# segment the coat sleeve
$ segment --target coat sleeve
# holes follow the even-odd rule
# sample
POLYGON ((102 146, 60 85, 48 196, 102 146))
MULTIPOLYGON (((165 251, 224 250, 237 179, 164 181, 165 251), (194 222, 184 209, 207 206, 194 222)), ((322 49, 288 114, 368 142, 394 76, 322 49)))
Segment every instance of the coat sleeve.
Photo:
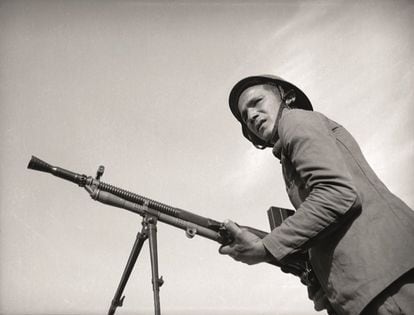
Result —
POLYGON ((295 214, 286 220, 263 239, 264 246, 277 260, 282 261, 299 252, 307 249, 321 238, 325 237, 344 221, 351 214, 353 209, 359 208, 359 200, 355 188, 343 157, 336 143, 336 139, 329 127, 325 117, 318 113, 299 110, 291 110, 284 115, 280 121, 278 130, 284 154, 289 161, 294 171, 304 185, 309 194, 297 209, 295 214))

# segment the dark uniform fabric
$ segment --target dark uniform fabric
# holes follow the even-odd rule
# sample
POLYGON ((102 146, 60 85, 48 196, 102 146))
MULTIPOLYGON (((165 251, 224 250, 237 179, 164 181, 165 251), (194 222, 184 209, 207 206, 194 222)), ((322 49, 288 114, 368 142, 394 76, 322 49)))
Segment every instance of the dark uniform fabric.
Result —
POLYGON ((405 274, 393 283, 377 296, 366 308, 361 315, 408 315, 413 314, 414 306, 414 269, 405 274))
POLYGON ((288 195, 297 212, 262 240, 268 251, 281 262, 286 261, 296 253, 309 249, 311 263, 315 273, 335 312, 340 315, 357 315, 381 292, 401 276, 414 267, 414 212, 402 201, 388 190, 368 164, 353 137, 340 125, 320 113, 298 109, 284 109, 278 124, 278 139, 273 151, 281 162, 288 195))

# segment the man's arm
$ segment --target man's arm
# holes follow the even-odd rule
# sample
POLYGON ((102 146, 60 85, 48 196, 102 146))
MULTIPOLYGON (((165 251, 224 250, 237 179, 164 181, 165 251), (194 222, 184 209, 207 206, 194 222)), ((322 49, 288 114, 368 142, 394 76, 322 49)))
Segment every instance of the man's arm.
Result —
POLYGON ((319 238, 325 235, 342 223, 346 217, 352 213, 354 209, 359 209, 359 198, 340 150, 337 146, 335 137, 328 126, 325 118, 320 113, 297 110, 292 110, 283 115, 279 125, 279 134, 283 149, 284 155, 298 175, 304 184, 309 193, 304 202, 300 204, 295 214, 287 219, 262 240, 264 245, 276 259, 280 261, 299 251, 306 250, 319 238))

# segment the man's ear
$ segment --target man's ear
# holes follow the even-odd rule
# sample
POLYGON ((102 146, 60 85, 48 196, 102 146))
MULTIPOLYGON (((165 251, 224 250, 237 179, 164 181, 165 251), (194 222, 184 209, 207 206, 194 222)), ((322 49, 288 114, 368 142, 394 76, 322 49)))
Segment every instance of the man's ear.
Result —
POLYGON ((288 107, 292 107, 290 106, 295 102, 296 98, 296 95, 294 90, 292 89, 290 90, 288 90, 283 96, 283 100, 288 107))

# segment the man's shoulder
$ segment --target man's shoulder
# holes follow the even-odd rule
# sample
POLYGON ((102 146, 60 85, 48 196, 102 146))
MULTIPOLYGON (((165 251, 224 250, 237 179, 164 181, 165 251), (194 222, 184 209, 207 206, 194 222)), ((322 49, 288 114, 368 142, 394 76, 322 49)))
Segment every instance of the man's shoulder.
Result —
POLYGON ((315 111, 311 111, 300 109, 286 109, 283 113, 279 122, 279 127, 278 125, 279 133, 286 129, 290 129, 300 127, 305 128, 308 126, 316 125, 320 125, 324 123, 329 120, 326 116, 320 113, 315 111))
POLYGON ((292 122, 305 120, 324 119, 328 119, 325 115, 319 112, 315 111, 306 110, 294 108, 292 109, 286 109, 283 113, 281 119, 281 121, 292 121, 292 122))

